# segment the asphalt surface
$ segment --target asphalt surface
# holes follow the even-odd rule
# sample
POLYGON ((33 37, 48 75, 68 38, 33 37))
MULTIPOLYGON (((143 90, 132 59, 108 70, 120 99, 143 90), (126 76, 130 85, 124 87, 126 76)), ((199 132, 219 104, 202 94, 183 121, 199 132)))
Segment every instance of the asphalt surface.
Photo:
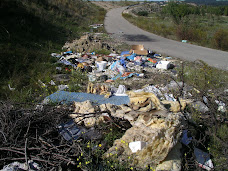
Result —
POLYGON ((113 38, 119 39, 131 45, 136 44, 143 44, 146 49, 149 50, 155 51, 164 55, 178 58, 190 61, 201 60, 205 62, 211 66, 225 70, 228 70, 228 52, 207 48, 186 43, 184 43, 164 38, 151 33, 145 31, 133 25, 126 20, 122 16, 122 11, 127 7, 122 7, 120 8, 116 8, 109 11, 106 15, 104 24, 107 32, 111 34, 113 38))

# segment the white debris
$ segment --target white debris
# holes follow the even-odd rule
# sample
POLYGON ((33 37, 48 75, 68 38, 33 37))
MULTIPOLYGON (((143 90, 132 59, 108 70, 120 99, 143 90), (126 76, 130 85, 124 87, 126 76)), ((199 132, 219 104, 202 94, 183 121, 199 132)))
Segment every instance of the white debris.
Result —
POLYGON ((134 142, 130 142, 129 145, 130 150, 131 148, 132 153, 136 153, 138 150, 142 150, 147 144, 148 143, 140 141, 136 141, 134 142))

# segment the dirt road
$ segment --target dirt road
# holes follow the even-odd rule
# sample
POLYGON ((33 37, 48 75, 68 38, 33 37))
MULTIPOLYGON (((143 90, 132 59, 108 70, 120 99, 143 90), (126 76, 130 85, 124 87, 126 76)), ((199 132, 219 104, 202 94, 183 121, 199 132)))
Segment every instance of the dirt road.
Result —
POLYGON ((164 55, 176 57, 182 59, 188 60, 190 61, 201 60, 212 66, 216 67, 221 69, 228 70, 228 52, 207 48, 203 47, 180 42, 164 38, 151 33, 145 31, 133 25, 126 20, 122 16, 122 11, 127 7, 123 7, 119 8, 115 8, 111 10, 106 14, 105 22, 105 28, 107 32, 112 34, 112 37, 122 40, 131 45, 134 44, 143 44, 146 49, 150 50, 155 51, 164 55))

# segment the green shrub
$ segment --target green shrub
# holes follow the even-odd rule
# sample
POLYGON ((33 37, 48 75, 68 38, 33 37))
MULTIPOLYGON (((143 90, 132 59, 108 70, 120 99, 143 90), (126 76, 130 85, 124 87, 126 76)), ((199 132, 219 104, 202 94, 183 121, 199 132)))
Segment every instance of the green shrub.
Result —
POLYGON ((82 72, 81 69, 77 69, 77 70, 72 69, 71 78, 70 82, 69 83, 69 90, 73 92, 78 92, 82 90, 83 90, 83 86, 87 85, 88 79, 86 72, 82 72))
POLYGON ((148 16, 148 12, 146 11, 140 11, 136 14, 139 16, 148 16))
MULTIPOLYGON (((78 38, 79 38, 82 33, 89 30, 89 25, 96 23, 103 23, 104 18, 106 11, 103 9, 93 5, 91 3, 79 0, 52 0, 48 1, 44 0, 40 1, 34 0, 29 1, 27 0, 1 0, 0 7, 0 77, 2 86, 7 88, 8 81, 13 79, 13 85, 11 86, 17 87, 16 91, 24 92, 27 94, 24 90, 25 87, 34 91, 33 87, 39 78, 43 81, 50 80, 50 68, 55 67, 47 64, 56 62, 56 59, 50 57, 50 53, 56 52, 58 53, 65 42, 78 38), (48 80, 44 75, 48 75, 48 80)), ((0 98, 3 99, 11 97, 10 92, 6 91, 1 87, 0 98)), ((55 74, 54 69, 52 73, 55 74)))
POLYGON ((111 53, 110 50, 104 49, 94 49, 94 52, 97 54, 109 55, 111 53))
POLYGON ((218 29, 220 30, 216 31, 213 37, 213 42, 215 47, 222 50, 228 50, 228 31, 222 29, 218 29))

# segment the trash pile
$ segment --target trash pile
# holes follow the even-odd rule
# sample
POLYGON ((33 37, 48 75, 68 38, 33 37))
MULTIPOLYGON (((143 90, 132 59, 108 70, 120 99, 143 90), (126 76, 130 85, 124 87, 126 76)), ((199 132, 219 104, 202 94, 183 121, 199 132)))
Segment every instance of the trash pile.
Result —
MULTIPOLYGON (((200 148, 191 147, 191 143, 195 141, 188 133, 187 121, 191 118, 188 112, 183 112, 189 107, 194 108, 200 112, 204 113, 208 112, 207 104, 208 99, 203 97, 204 103, 191 99, 193 92, 199 91, 183 82, 172 81, 165 85, 145 85, 139 89, 130 89, 120 83, 117 87, 114 83, 118 80, 128 80, 132 77, 145 79, 145 72, 160 71, 166 71, 175 67, 175 61, 170 57, 162 57, 162 55, 154 53, 145 49, 143 45, 133 45, 129 51, 123 51, 121 54, 113 53, 106 55, 91 53, 75 53, 69 49, 61 54, 51 53, 53 57, 58 59, 58 63, 67 68, 71 72, 77 70, 86 73, 89 81, 87 85, 87 92, 74 92, 62 91, 69 89, 69 85, 58 85, 58 91, 46 97, 42 103, 29 110, 18 110, 12 105, 6 106, 1 109, 2 115, 0 119, 3 126, 0 136, 2 140, 1 157, 0 164, 4 166, 3 171, 14 170, 18 168, 22 170, 50 170, 58 168, 68 168, 82 167, 80 156, 82 157, 87 151, 81 147, 83 143, 87 143, 91 141, 95 141, 97 145, 87 147, 92 149, 89 154, 93 153, 98 147, 102 147, 103 153, 98 160, 116 160, 121 164, 126 163, 139 170, 148 168, 158 170, 180 171, 182 167, 182 147, 191 148, 194 154, 194 160, 197 165, 205 169, 210 170, 214 168, 210 155, 200 148), (106 143, 107 129, 116 127, 122 135, 115 138, 111 145, 106 143), (181 90, 182 94, 176 97, 172 92, 181 90), (61 105, 57 106, 50 105, 56 102, 61 105), (13 134, 11 127, 17 130, 13 134), (9 155, 15 162, 10 162, 9 155)), ((226 105, 221 101, 216 101, 219 112, 226 112, 226 105)), ((95 164, 94 166, 98 171, 106 168, 104 163, 95 164)), ((60 79, 67 82, 71 79, 62 74, 60 79)), ((93 163, 95 161, 86 161, 86 165, 93 163)), ((59 66, 55 69, 60 71, 64 69, 59 66)), ((46 86, 40 79, 39 81, 40 85, 46 86)), ((57 85, 52 79, 50 85, 57 85)))
MULTIPOLYGON (((64 52, 61 54, 52 53, 51 55, 57 58, 59 63, 61 63, 72 68, 66 68, 70 71, 80 69, 78 70, 85 71, 88 73, 87 75, 90 82, 96 82, 94 81, 104 82, 108 83, 113 82, 116 80, 125 80, 128 78, 132 77, 145 78, 145 72, 160 71, 171 69, 175 68, 175 61, 170 57, 163 57, 159 54, 156 54, 151 51, 146 50, 143 45, 133 45, 129 51, 124 51, 120 54, 114 53, 108 54, 110 55, 95 54, 95 52, 89 53, 73 53, 71 50, 64 52)), ((61 71, 64 68, 56 67, 57 70, 61 71)), ((62 91, 65 88, 61 88, 62 91)))

